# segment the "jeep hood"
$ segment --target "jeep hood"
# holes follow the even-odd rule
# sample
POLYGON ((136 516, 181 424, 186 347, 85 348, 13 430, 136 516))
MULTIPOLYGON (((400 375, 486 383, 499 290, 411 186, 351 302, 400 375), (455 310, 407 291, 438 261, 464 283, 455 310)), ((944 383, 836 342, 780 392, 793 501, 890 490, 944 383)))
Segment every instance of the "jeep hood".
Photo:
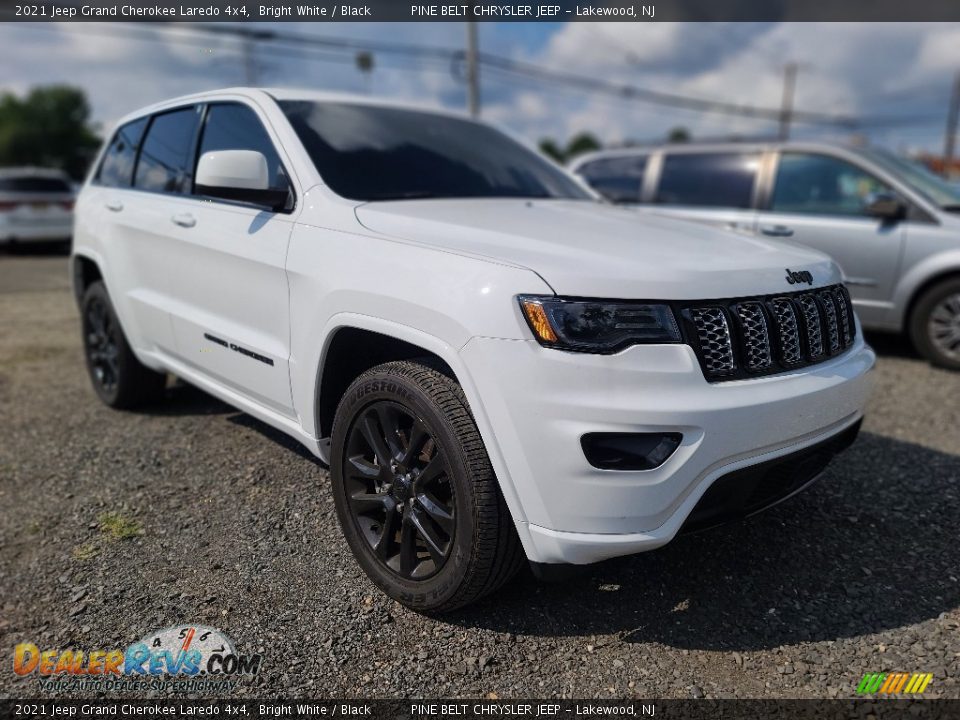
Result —
POLYGON ((568 296, 674 300, 731 297, 780 293, 808 287, 787 284, 786 270, 811 272, 815 287, 841 281, 838 269, 825 255, 699 224, 586 201, 501 199, 412 200, 368 203, 356 207, 357 220, 370 230, 397 239, 529 269, 540 275, 558 294, 568 296))

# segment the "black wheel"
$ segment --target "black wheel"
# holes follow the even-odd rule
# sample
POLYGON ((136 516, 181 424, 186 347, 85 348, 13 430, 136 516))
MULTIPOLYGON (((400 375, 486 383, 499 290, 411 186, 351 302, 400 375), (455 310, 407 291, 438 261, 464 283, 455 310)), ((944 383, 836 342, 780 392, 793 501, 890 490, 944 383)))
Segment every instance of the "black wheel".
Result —
POLYGON ((351 384, 339 405, 334 422, 331 453, 331 475, 337 513, 346 538, 362 569, 387 595, 416 610, 445 612, 467 604, 505 584, 525 562, 523 552, 482 442, 459 385, 426 361, 389 362, 369 370, 351 384))
POLYGON ((91 284, 84 293, 81 310, 84 351, 89 374, 95 391, 102 401, 110 407, 121 409, 133 408, 162 398, 166 382, 166 375, 149 369, 138 361, 127 342, 103 282, 98 281, 91 284))
POLYGON ((910 317, 910 335, 915 348, 934 365, 960 371, 960 277, 948 279, 936 284, 923 293, 916 303, 910 317))

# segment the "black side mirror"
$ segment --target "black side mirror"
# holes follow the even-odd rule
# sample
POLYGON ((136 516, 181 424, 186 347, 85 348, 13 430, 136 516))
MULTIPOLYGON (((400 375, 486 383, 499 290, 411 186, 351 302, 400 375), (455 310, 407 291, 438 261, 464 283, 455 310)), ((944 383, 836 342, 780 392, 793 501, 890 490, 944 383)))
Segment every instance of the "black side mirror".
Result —
POLYGON ((881 193, 873 196, 867 202, 865 209, 868 215, 886 222, 893 222, 901 220, 905 218, 907 214, 907 205, 900 198, 895 195, 887 193, 881 193))
POLYGON ((289 190, 272 188, 260 189, 241 188, 221 186, 211 186, 196 184, 195 189, 197 194, 204 196, 247 203, 267 208, 274 212, 280 212, 288 208, 289 202, 289 190))

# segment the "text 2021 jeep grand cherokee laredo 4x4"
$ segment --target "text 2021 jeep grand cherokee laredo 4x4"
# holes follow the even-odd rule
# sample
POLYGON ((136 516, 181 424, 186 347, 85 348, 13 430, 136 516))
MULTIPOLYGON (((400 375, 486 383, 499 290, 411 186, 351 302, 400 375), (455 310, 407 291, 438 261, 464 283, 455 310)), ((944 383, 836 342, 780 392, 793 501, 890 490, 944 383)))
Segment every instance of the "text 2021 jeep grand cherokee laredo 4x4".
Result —
POLYGON ((601 203, 570 176, 495 129, 460 117, 364 100, 297 92, 236 89, 185 97, 148 108, 123 120, 93 168, 77 202, 73 271, 88 366, 96 392, 109 406, 130 407, 160 394, 168 371, 289 434, 329 465, 339 520, 358 562, 382 590, 414 608, 438 610, 461 606, 504 583, 526 558, 541 570, 552 564, 584 564, 661 546, 684 528, 703 527, 766 507, 803 487, 855 436, 862 416, 874 355, 862 338, 835 265, 822 255, 660 217, 638 225, 634 214, 601 203))

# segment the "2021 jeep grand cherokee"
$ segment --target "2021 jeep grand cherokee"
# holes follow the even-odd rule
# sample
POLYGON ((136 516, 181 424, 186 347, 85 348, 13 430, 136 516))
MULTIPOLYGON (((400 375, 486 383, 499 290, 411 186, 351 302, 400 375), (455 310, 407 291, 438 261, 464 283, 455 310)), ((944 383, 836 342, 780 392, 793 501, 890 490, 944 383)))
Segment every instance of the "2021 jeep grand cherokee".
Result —
POLYGON ((634 214, 602 203, 572 177, 499 131, 459 116, 357 99, 300 92, 233 89, 176 99, 137 112, 122 121, 98 159, 77 201, 73 271, 89 371, 98 396, 110 406, 124 408, 158 397, 168 371, 296 438, 328 465, 343 533, 362 567, 382 590, 414 608, 440 610, 463 605, 506 582, 526 558, 540 571, 562 563, 583 564, 661 546, 683 529, 703 527, 764 508, 802 488, 857 434, 875 354, 865 345, 836 266, 822 255, 659 217, 638 225, 634 214))

